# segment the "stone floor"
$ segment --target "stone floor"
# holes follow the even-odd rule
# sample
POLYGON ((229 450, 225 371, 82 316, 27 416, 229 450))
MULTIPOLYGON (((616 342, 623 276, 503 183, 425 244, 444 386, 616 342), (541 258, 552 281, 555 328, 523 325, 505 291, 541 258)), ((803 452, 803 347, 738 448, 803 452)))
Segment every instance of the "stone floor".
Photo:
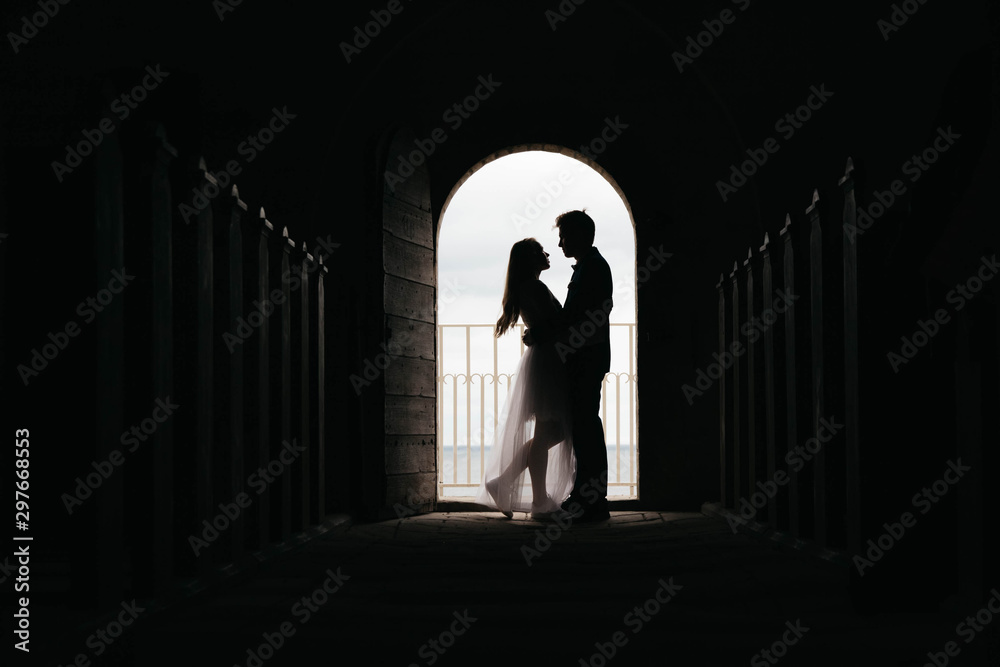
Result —
MULTIPOLYGON (((560 526, 532 521, 523 513, 508 521, 497 513, 458 512, 432 514, 376 523, 344 525, 270 562, 253 577, 140 620, 129 632, 127 664, 244 666, 372 664, 377 665, 747 665, 924 665, 929 650, 938 650, 955 637, 955 619, 922 613, 863 616, 852 612, 847 595, 847 570, 746 535, 734 535, 724 521, 697 513, 615 512, 608 523, 560 526), (314 612, 302 605, 303 596, 313 596, 314 612), (760 653, 778 642, 770 661, 760 653), (265 634, 281 647, 269 651, 265 634), (284 623, 287 637, 275 638, 284 623)), ((978 664, 970 650, 953 664, 978 664)))

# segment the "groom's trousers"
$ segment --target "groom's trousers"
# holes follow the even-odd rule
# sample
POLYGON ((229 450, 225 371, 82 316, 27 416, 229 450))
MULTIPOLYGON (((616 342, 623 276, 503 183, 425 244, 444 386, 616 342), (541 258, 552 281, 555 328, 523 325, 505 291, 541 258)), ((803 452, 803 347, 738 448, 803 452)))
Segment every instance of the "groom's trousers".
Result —
POLYGON ((577 470, 573 496, 588 511, 601 511, 607 508, 607 490, 608 468, 607 452, 602 421, 600 417, 600 398, 605 376, 610 367, 610 345, 606 343, 580 348, 567 358, 567 376, 573 415, 572 423, 573 447, 577 463, 577 470))

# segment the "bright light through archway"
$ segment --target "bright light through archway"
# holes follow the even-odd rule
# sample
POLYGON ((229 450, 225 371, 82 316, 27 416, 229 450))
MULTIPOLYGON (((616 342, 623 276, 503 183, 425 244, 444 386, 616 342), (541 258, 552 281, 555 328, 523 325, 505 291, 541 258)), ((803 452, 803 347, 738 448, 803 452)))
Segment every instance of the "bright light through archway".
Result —
POLYGON ((586 163, 558 152, 525 150, 487 161, 467 177, 451 196, 443 211, 437 246, 439 355, 438 413, 439 497, 467 497, 473 495, 481 476, 482 448, 488 446, 509 385, 508 374, 514 371, 521 352, 519 331, 509 332, 494 345, 492 328, 499 316, 510 249, 516 241, 534 236, 550 255, 551 268, 539 276, 559 301, 564 303, 575 260, 562 255, 554 222, 557 215, 573 209, 586 209, 596 225, 594 244, 609 263, 614 281, 612 323, 631 326, 612 326, 612 375, 605 387, 607 406, 604 420, 609 448, 609 496, 636 497, 635 401, 635 284, 635 236, 629 208, 611 181, 586 163))
POLYGON ((453 195, 442 220, 438 246, 438 320, 440 324, 463 323, 495 323, 499 315, 510 248, 517 241, 527 237, 535 237, 551 255, 551 268, 539 276, 559 300, 564 302, 574 260, 564 257, 558 246, 558 230, 554 228, 554 217, 565 211, 585 208, 596 223, 595 245, 611 266, 615 286, 612 322, 635 322, 635 236, 630 214, 620 195, 602 175, 586 164, 563 154, 543 151, 526 151, 508 155, 488 163, 469 177, 453 195))

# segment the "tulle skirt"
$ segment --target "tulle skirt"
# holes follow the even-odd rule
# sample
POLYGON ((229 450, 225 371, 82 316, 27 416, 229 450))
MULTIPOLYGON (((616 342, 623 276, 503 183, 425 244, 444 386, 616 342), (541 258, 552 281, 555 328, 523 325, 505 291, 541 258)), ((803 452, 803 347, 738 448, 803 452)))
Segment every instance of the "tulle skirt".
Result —
POLYGON ((540 432, 554 435, 558 443, 549 449, 545 480, 546 494, 558 505, 569 496, 574 484, 576 467, 572 443, 572 422, 565 367, 553 346, 536 344, 527 348, 520 361, 497 425, 491 445, 485 454, 484 477, 477 491, 476 503, 510 512, 530 512, 532 508, 532 483, 536 483, 527 471, 528 450, 525 443, 534 437, 537 424, 543 424, 540 432), (486 489, 486 481, 502 478, 496 502, 486 489), (514 472, 502 476, 505 471, 514 472))

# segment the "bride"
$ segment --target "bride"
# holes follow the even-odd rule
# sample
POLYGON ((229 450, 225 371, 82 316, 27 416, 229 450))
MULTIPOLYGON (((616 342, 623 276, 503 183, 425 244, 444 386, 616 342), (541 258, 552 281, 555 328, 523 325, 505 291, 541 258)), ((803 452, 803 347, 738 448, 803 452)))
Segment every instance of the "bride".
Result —
MULTIPOLYGON (((475 502, 498 509, 510 519, 514 511, 531 512, 533 518, 544 519, 558 510, 573 488, 576 467, 571 438, 571 417, 564 365, 552 344, 536 343, 527 348, 522 356, 494 435, 492 446, 486 454, 484 478, 478 489, 475 502)), ((511 248, 503 303, 503 312, 496 325, 495 334, 497 338, 516 325, 519 316, 528 328, 560 318, 562 306, 538 276, 550 267, 548 254, 533 237, 516 242, 511 248)))

